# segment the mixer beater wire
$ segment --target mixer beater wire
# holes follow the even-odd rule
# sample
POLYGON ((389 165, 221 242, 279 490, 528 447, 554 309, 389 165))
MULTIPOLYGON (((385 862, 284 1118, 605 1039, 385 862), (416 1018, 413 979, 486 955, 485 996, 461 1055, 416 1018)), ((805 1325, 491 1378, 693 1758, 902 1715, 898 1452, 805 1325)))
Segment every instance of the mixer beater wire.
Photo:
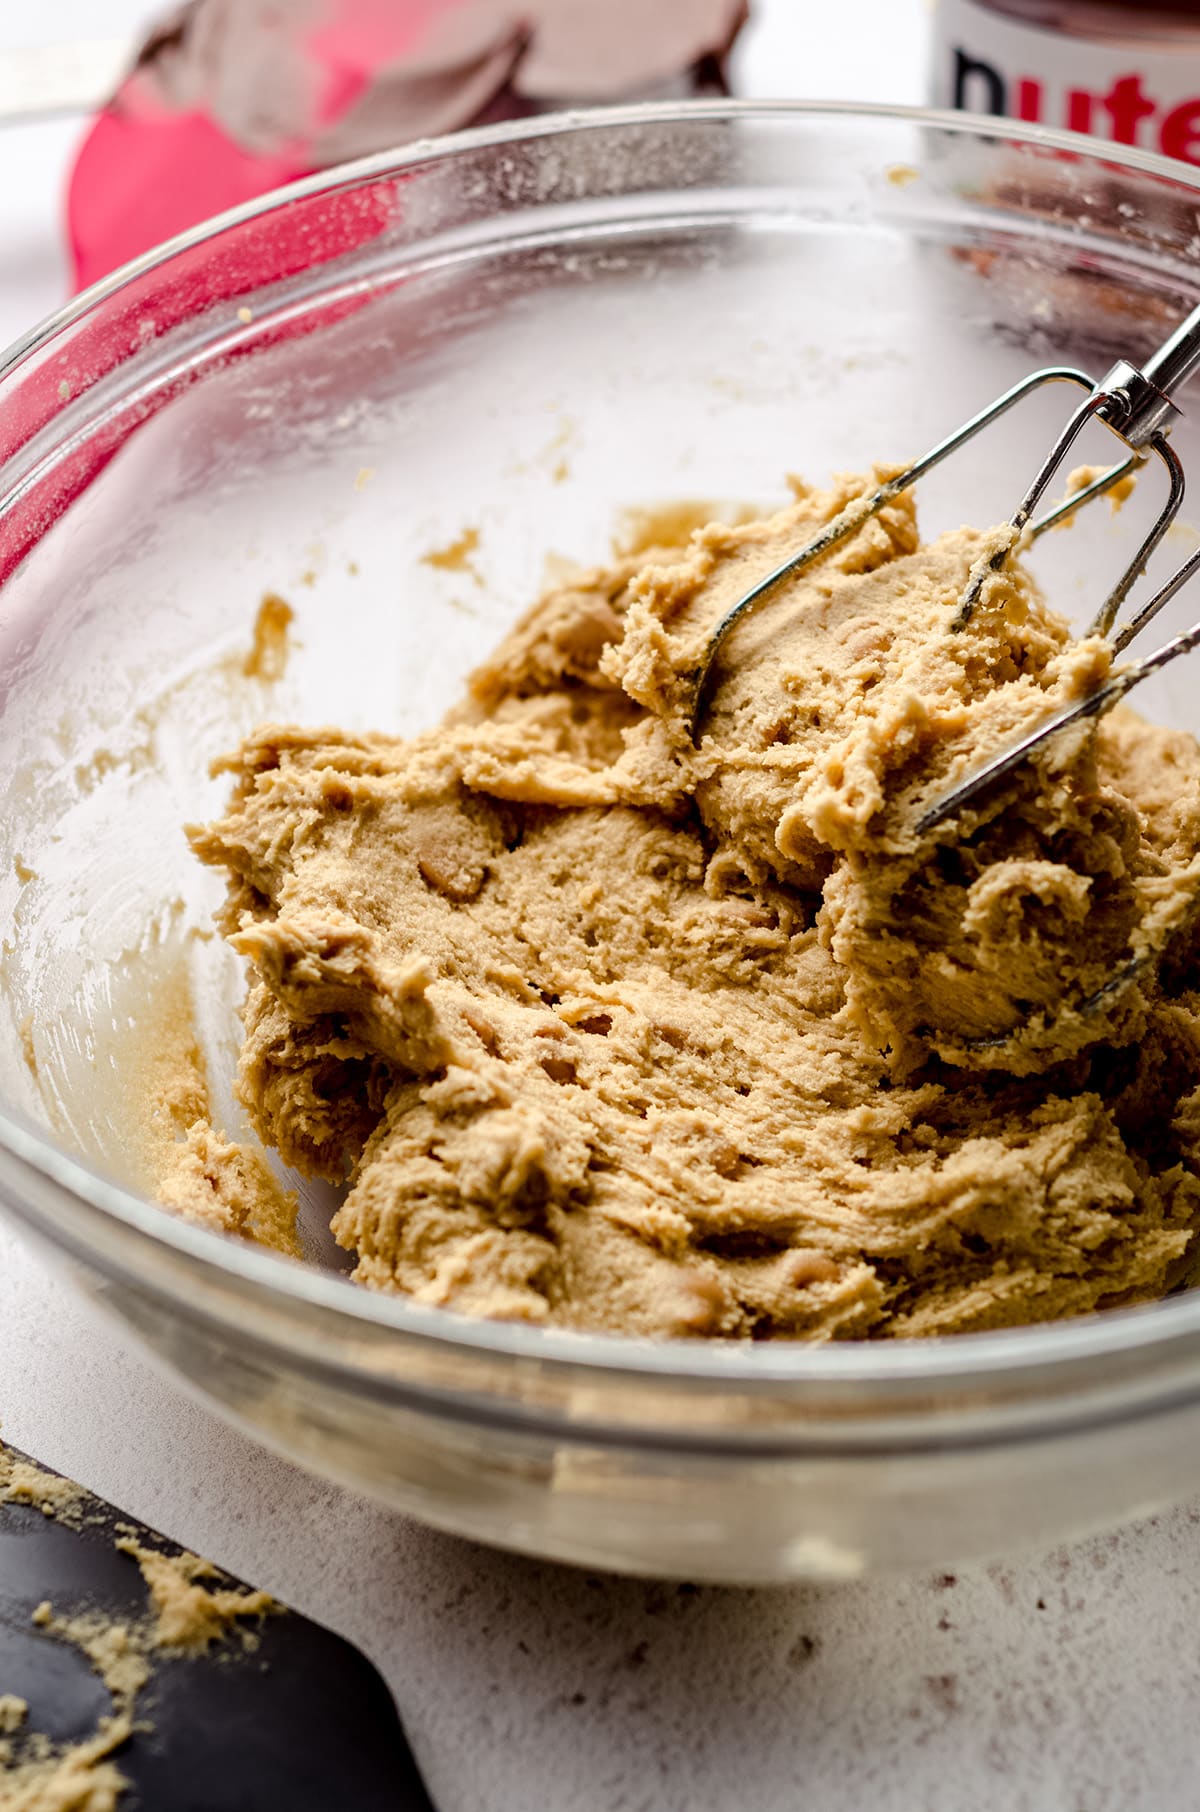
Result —
MULTIPOLYGON (((950 627, 957 634, 966 628, 990 575, 999 571, 1023 534, 1038 537, 1157 457, 1168 473, 1168 496, 1154 523, 1096 613, 1088 632, 1107 638, 1120 654, 1200 569, 1200 549, 1120 628, 1114 630, 1126 601, 1179 514, 1185 495, 1185 472, 1168 436, 1180 413, 1172 397, 1200 364, 1200 310, 1198 306, 1142 368, 1120 358, 1098 383, 1082 370, 1067 366, 1046 367, 1025 377, 899 474, 845 508, 802 549, 763 578, 724 614, 711 634, 694 677, 689 729, 697 740, 713 688, 718 654, 736 624, 772 597, 785 582, 850 537, 884 507, 1033 393, 1052 384, 1070 384, 1085 392, 1030 484, 995 551, 973 570, 950 627), (1091 483, 1036 520, 1035 513, 1074 444, 1091 422, 1100 422, 1121 441, 1125 456, 1091 483)), ((1146 656, 1118 668, 1098 690, 1051 715, 1035 730, 966 777, 926 811, 916 828, 923 835, 957 814, 994 782, 1010 773, 1058 733, 1075 723, 1104 714, 1151 674, 1200 644, 1200 622, 1146 656)))

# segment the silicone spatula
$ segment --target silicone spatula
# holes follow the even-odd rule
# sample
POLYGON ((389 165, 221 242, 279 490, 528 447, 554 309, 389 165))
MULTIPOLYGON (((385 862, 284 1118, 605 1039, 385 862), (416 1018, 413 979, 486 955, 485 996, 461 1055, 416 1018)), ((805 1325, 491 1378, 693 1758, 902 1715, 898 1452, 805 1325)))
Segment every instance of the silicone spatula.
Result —
MULTIPOLYGON (((180 1812, 433 1812, 387 1686, 365 1655, 329 1630, 282 1606, 254 1623, 249 1647, 235 1630, 203 1653, 153 1650, 151 1678, 137 1697, 135 1731, 110 1758, 128 1783, 117 1812, 180 1812)), ((112 1707, 109 1693, 82 1652, 33 1621, 37 1607, 48 1601, 56 1619, 91 1614, 144 1628, 153 1621, 147 1587, 137 1563, 115 1545, 120 1538, 173 1557, 184 1550, 90 1494, 81 1493, 67 1515, 48 1514, 36 1503, 0 1501, 0 1693, 26 1702, 25 1731, 42 1733, 56 1744, 86 1742, 112 1707)), ((217 1574, 205 1586, 229 1588, 240 1583, 217 1574)), ((5 1804, 5 1765, 0 1761, 0 1805, 5 1804)), ((14 1744, 9 1778, 22 1749, 14 1744)), ((6 1446, 6 1459, 27 1458, 6 1446)))

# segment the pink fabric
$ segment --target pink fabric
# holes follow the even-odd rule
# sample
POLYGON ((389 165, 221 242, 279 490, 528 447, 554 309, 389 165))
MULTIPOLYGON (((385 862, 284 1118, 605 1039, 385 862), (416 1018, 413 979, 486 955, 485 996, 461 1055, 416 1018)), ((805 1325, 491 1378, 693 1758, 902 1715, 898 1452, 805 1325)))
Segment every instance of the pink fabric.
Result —
POLYGON ((84 287, 155 244, 217 213, 329 164, 418 137, 525 111, 535 102, 612 100, 678 77, 705 59, 721 60, 745 17, 745 0, 188 0, 149 37, 138 64, 89 131, 79 151, 67 194, 67 222, 76 286, 84 287))
MULTIPOLYGON (((402 179, 308 198, 225 233, 216 258, 207 244, 192 248, 169 264, 128 280, 103 310, 90 312, 68 333, 26 364, 7 387, 0 417, 0 467, 56 418, 66 398, 79 396, 144 344, 148 332, 158 336, 213 307, 232 311, 240 297, 263 285, 338 258, 382 233, 396 216, 402 179)), ((116 412, 58 461, 50 461, 0 523, 0 584, 145 421, 202 374, 202 367, 188 367, 167 384, 116 412)), ((369 291, 339 297, 256 333, 253 343, 231 349, 224 357, 254 356, 268 338, 285 339, 315 331, 369 303, 369 291)))
MULTIPOLYGON (((158 81, 153 63, 135 69, 93 125, 79 151, 68 187, 67 222, 75 279, 79 289, 187 227, 312 171, 314 134, 336 122, 371 84, 374 69, 413 45, 434 12, 455 0, 332 0, 314 12, 312 29, 305 30, 307 7, 297 7, 295 48, 308 79, 301 106, 293 109, 293 130, 277 130, 267 149, 240 141, 229 120, 215 117, 212 97, 220 103, 220 67, 197 70, 192 86, 214 90, 209 106, 174 108, 172 85, 158 81)), ((271 48, 262 27, 268 10, 257 0, 235 0, 252 48, 255 40, 271 48)), ((237 41, 230 41, 229 58, 238 56, 237 41)), ((228 22, 237 31, 239 15, 231 13, 228 22)))
MULTIPOLYGON (((189 0, 148 39, 140 61, 89 131, 78 154, 68 193, 68 219, 77 285, 82 288, 150 247, 205 219, 331 162, 434 132, 527 111, 540 100, 612 99, 722 58, 745 16, 745 0, 189 0)), ((230 308, 258 287, 344 255, 387 230, 402 203, 403 176, 391 182, 318 194, 225 232, 216 258, 204 244, 124 283, 103 311, 89 315, 25 365, 7 389, 0 419, 0 466, 51 423, 67 399, 79 396, 152 337, 210 308, 230 308)), ((189 367, 166 386, 114 413, 62 457, 37 470, 0 527, 0 584, 140 426, 196 377, 189 367)), ((264 330, 276 338, 305 333, 368 302, 363 291, 264 330)), ((227 356, 249 356, 262 345, 264 328, 227 356)))
POLYGON ((206 114, 196 111, 174 116, 132 117, 127 110, 112 108, 97 119, 77 160, 68 195, 68 227, 77 288, 81 289, 157 243, 202 220, 304 174, 307 162, 297 152, 265 158, 241 150, 206 114))

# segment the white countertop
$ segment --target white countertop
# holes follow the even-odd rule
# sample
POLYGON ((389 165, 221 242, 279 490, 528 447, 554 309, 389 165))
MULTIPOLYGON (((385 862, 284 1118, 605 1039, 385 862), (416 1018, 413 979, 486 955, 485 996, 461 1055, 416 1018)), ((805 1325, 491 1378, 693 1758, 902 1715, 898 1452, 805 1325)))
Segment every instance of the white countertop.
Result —
MULTIPOLYGON (((441 1812, 924 1812, 1170 1812, 1198 1805, 1196 1703, 1200 1674, 1200 1504, 1083 1545, 940 1578, 757 1592, 627 1582, 526 1562, 432 1533, 275 1460, 199 1407, 81 1309, 70 1291, 0 1224, 0 1423, 10 1440, 359 1643, 386 1673, 441 1812)), ((742 92, 904 100, 920 98, 925 10, 922 0, 855 0, 829 11, 802 0, 758 0, 759 21, 746 41, 739 74, 742 92)), ((58 123, 0 132, 0 345, 58 303, 66 283, 56 224, 62 176, 79 124, 58 123)), ((138 0, 47 0, 30 12, 2 0, 0 45, 98 35, 132 25, 152 10, 138 0)))

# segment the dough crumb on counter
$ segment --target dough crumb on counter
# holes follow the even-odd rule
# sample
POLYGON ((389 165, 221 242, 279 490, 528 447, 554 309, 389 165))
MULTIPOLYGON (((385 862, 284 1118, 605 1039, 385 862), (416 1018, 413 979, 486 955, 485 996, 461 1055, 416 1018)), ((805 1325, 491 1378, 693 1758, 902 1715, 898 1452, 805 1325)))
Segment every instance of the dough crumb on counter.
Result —
POLYGON ((8 1503, 29 1505, 72 1526, 77 1526, 85 1513, 87 1494, 71 1480, 47 1471, 20 1457, 0 1443, 0 1504, 8 1503))
POLYGON ((479 669, 441 727, 408 739, 268 723, 219 765, 234 781, 226 814, 190 837, 229 885, 219 925, 248 968, 238 1094, 258 1135, 301 1173, 349 1186, 332 1224, 362 1283, 472 1314, 638 1335, 816 1339, 931 1335, 1041 1321, 1159 1297, 1185 1275, 1200 1216, 1200 747, 1123 709, 1054 742, 946 825, 917 829, 930 802, 1045 716, 1104 682, 1113 654, 1100 637, 1073 638, 1016 556, 986 582, 969 629, 951 633, 958 597, 1007 532, 960 529, 923 545, 906 493, 740 623, 723 650, 699 740, 689 729, 693 680, 711 629, 732 603, 886 475, 884 469, 817 489, 793 480, 793 501, 767 517, 683 525, 654 547, 634 532, 609 564, 553 583, 479 669))
POLYGON ((136 1561, 149 1591, 156 1616, 154 1638, 161 1647, 199 1652, 223 1637, 238 1619, 264 1616, 276 1608, 274 1600, 264 1591, 245 1591, 211 1586, 204 1582, 216 1576, 218 1569, 189 1551, 174 1555, 145 1547, 129 1536, 117 1540, 116 1548, 136 1561))
POLYGON ((27 1715, 28 1707, 25 1701, 12 1693, 0 1694, 0 1735, 9 1736, 20 1729, 27 1715))
POLYGON ((0 1805, 4 1812, 115 1812, 129 1782, 110 1758, 114 1749, 127 1740, 132 1728, 119 1720, 103 1720, 95 1736, 58 1752, 47 1740, 32 1740, 25 1758, 11 1765, 0 1765, 0 1805))

